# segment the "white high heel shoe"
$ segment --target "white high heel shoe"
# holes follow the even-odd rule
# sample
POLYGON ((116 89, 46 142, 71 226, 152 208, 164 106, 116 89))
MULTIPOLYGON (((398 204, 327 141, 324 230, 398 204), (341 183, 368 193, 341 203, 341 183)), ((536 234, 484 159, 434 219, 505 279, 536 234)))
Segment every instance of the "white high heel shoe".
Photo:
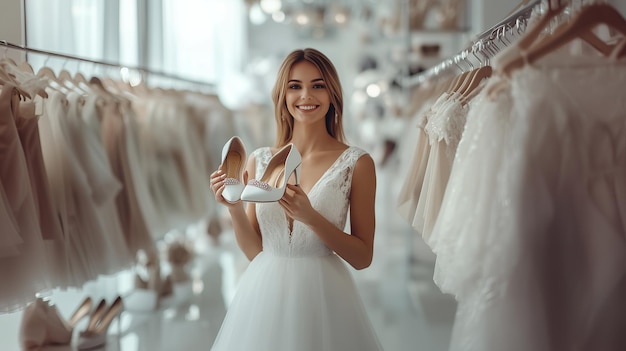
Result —
POLYGON ((224 191, 222 193, 223 198, 228 202, 233 203, 240 201, 241 194, 244 188, 243 179, 243 175, 245 167, 245 163, 247 158, 245 147, 240 137, 234 136, 224 145, 222 152, 222 169, 226 174, 224 191))
POLYGON ((250 180, 244 189, 241 195, 241 200, 251 202, 273 202, 277 201, 283 196, 289 179, 293 172, 295 175, 296 186, 299 182, 299 175, 302 161, 300 153, 294 145, 290 143, 281 148, 270 160, 263 174, 260 178, 250 180))

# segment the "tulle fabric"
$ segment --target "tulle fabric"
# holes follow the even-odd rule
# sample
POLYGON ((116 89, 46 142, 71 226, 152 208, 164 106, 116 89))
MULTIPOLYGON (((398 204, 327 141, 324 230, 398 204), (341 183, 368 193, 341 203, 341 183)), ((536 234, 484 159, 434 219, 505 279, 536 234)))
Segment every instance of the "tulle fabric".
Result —
MULTIPOLYGON (((6 202, 12 214, 22 242, 18 244, 19 254, 0 257, 0 281, 5 282, 0 290, 0 313, 11 312, 23 306, 31 300, 35 293, 46 289, 50 287, 46 279, 46 261, 43 249, 43 239, 30 183, 26 158, 19 137, 15 122, 18 117, 20 99, 14 87, 8 84, 3 86, 0 92, 0 179, 6 198, 6 202)), ((9 236, 10 242, 15 242, 17 238, 9 236)))
POLYGON ((85 254, 93 264, 97 274, 110 274, 130 266, 133 257, 130 253, 126 244, 120 222, 114 211, 114 199, 121 189, 121 185, 113 175, 99 135, 91 132, 86 121, 99 118, 96 116, 85 116, 95 110, 85 107, 91 107, 95 101, 92 99, 86 100, 79 94, 72 92, 67 97, 70 109, 66 119, 69 133, 73 141, 72 146, 75 151, 77 166, 76 172, 81 172, 84 176, 85 188, 76 190, 74 196, 79 202, 79 208, 84 217, 81 221, 82 234, 80 239, 86 242, 83 247, 92 249, 85 254))
POLYGON ((488 250, 498 243, 487 237, 487 227, 492 205, 497 198, 493 187, 499 176, 498 170, 504 156, 501 145, 506 140, 510 122, 512 98, 510 94, 499 95, 496 100, 489 99, 486 94, 492 84, 499 84, 495 76, 473 102, 468 114, 462 139, 460 140, 438 217, 428 244, 436 255, 434 281, 442 291, 458 297, 474 287, 482 269, 481 262, 488 250))
POLYGON ((450 202, 465 205, 457 208, 458 224, 452 225, 452 213, 437 226, 461 229, 456 248, 448 252, 449 260, 439 262, 438 284, 457 297, 459 304, 450 349, 467 351, 510 350, 624 350, 626 346, 623 328, 626 323, 626 306, 623 301, 626 291, 626 130, 624 114, 626 65, 598 57, 565 57, 554 54, 539 66, 527 66, 517 71, 493 101, 483 102, 479 117, 484 121, 483 134, 476 134, 471 126, 477 126, 473 110, 470 114, 464 139, 481 141, 459 148, 458 163, 484 142, 483 155, 472 165, 467 157, 463 177, 474 174, 456 203, 451 196, 459 187, 450 188, 450 202), (498 176, 478 176, 484 167, 498 176), (494 133, 484 134, 491 126, 494 133), (473 230, 464 232, 465 225, 473 230))
POLYGON ((350 273, 342 260, 333 254, 320 257, 282 257, 267 253, 261 252, 250 264, 242 277, 238 290, 230 306, 217 340, 212 349, 216 351, 256 350, 261 351, 279 350, 320 351, 364 351, 381 349, 370 324, 350 273))
POLYGON ((172 101, 161 101, 156 97, 152 97, 145 104, 139 113, 138 126, 138 146, 144 153, 140 161, 146 175, 147 186, 155 205, 155 209, 159 216, 160 225, 151 225, 156 228, 160 227, 167 229, 176 228, 189 222, 189 215, 192 211, 188 196, 188 183, 184 173, 182 153, 179 140, 181 136, 177 131, 181 128, 176 124, 181 123, 176 113, 174 120, 165 108, 172 101))

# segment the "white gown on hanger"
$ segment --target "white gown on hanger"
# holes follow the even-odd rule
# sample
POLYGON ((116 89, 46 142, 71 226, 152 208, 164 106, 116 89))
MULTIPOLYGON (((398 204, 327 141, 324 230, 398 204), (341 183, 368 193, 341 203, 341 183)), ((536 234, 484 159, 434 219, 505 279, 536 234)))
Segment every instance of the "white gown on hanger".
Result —
POLYGON ((492 171, 498 174, 491 186, 494 201, 488 205, 476 203, 487 214, 474 239, 483 241, 480 260, 468 263, 476 267, 473 288, 462 295, 449 350, 459 351, 520 350, 592 350, 615 351, 626 349, 626 305, 623 300, 626 295, 626 133, 625 102, 626 63, 602 57, 575 57, 567 53, 554 52, 532 66, 525 66, 512 74, 509 85, 501 96, 510 94, 512 101, 507 136, 494 145, 505 155, 492 171))
MULTIPOLYGON (((252 260, 240 280, 239 286, 212 349, 214 351, 338 351, 365 351, 382 349, 371 324, 351 274, 343 260, 331 251, 307 226, 295 221, 290 235, 288 221, 283 209, 276 203, 256 204, 257 217, 263 238, 263 251, 252 260)), ((339 228, 344 228, 348 212, 352 174, 356 160, 366 153, 359 148, 351 147, 344 151, 308 193, 313 207, 339 228)), ((270 148, 260 148, 253 153, 257 162, 256 173, 261 175, 271 156, 270 148)))
POLYGON ((465 126, 468 110, 467 105, 463 105, 461 101, 461 95, 457 93, 443 93, 444 100, 436 111, 428 117, 428 121, 424 128, 429 139, 430 149, 427 166, 424 175, 423 184, 418 201, 416 212, 412 225, 429 245, 433 228, 438 216, 445 191, 451 171, 457 147, 465 126))

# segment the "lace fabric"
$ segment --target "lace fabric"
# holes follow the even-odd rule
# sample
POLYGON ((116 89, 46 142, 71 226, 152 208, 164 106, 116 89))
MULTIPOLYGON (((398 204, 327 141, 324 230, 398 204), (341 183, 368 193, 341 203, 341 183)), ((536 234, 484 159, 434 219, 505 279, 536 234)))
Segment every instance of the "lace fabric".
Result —
POLYGON ((484 99, 470 111, 465 132, 461 141, 444 201, 445 208, 437 222, 437 261, 435 280, 442 290, 454 294, 459 303, 450 350, 624 350, 626 341, 622 335, 626 319, 619 296, 626 295, 626 196, 626 121, 623 114, 626 98, 622 87, 626 78, 626 65, 607 62, 604 58, 579 58, 576 65, 525 67, 516 72, 493 100, 484 99))
MULTIPOLYGON (((288 220, 282 208, 276 203, 257 204, 257 216, 263 236, 263 244, 264 250, 282 256, 321 256, 331 254, 331 252, 307 226, 295 221, 290 232, 288 220)), ((337 227, 343 230, 346 224, 352 176, 356 161, 366 152, 353 146, 344 151, 322 176, 309 192, 308 196, 312 206, 337 227)), ((270 148, 266 147, 255 150, 252 154, 256 160, 256 175, 264 174, 263 173, 272 156, 270 148)))

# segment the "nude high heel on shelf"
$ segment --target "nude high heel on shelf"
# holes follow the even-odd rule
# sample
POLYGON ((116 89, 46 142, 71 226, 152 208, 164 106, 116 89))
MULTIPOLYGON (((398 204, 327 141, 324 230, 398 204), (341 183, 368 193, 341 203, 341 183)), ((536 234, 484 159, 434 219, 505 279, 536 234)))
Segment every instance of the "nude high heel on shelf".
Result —
POLYGON ((222 169, 226 175, 225 182, 225 187, 222 193, 223 198, 228 202, 233 203, 240 201, 241 194, 244 188, 243 179, 243 175, 247 156, 244 144, 240 138, 234 135, 224 146, 222 152, 222 161, 221 165, 222 169))
POLYGON ((92 315, 86 329, 80 333, 77 346, 78 350, 85 350, 101 346, 106 344, 108 329, 113 320, 120 315, 123 310, 123 303, 122 298, 118 296, 110 306, 106 307, 106 303, 103 299, 92 315))
POLYGON ((47 319, 46 302, 39 298, 37 298, 34 302, 30 303, 24 310, 20 323, 19 336, 20 346, 22 350, 37 350, 46 345, 47 333, 47 319))
POLYGON ((23 350, 35 350, 47 345, 67 345, 71 343, 72 335, 74 328, 79 321, 90 313, 92 305, 92 299, 88 297, 83 300, 67 321, 63 318, 56 306, 52 305, 40 298, 37 299, 25 309, 21 322, 19 335, 20 339, 20 344, 23 350))
POLYGON ((289 179, 293 172, 295 175, 296 186, 299 182, 299 175, 302 161, 300 153, 294 145, 290 143, 281 148, 270 160, 263 174, 260 178, 250 180, 242 192, 241 197, 242 201, 255 202, 274 202, 279 200, 283 196, 289 179))

